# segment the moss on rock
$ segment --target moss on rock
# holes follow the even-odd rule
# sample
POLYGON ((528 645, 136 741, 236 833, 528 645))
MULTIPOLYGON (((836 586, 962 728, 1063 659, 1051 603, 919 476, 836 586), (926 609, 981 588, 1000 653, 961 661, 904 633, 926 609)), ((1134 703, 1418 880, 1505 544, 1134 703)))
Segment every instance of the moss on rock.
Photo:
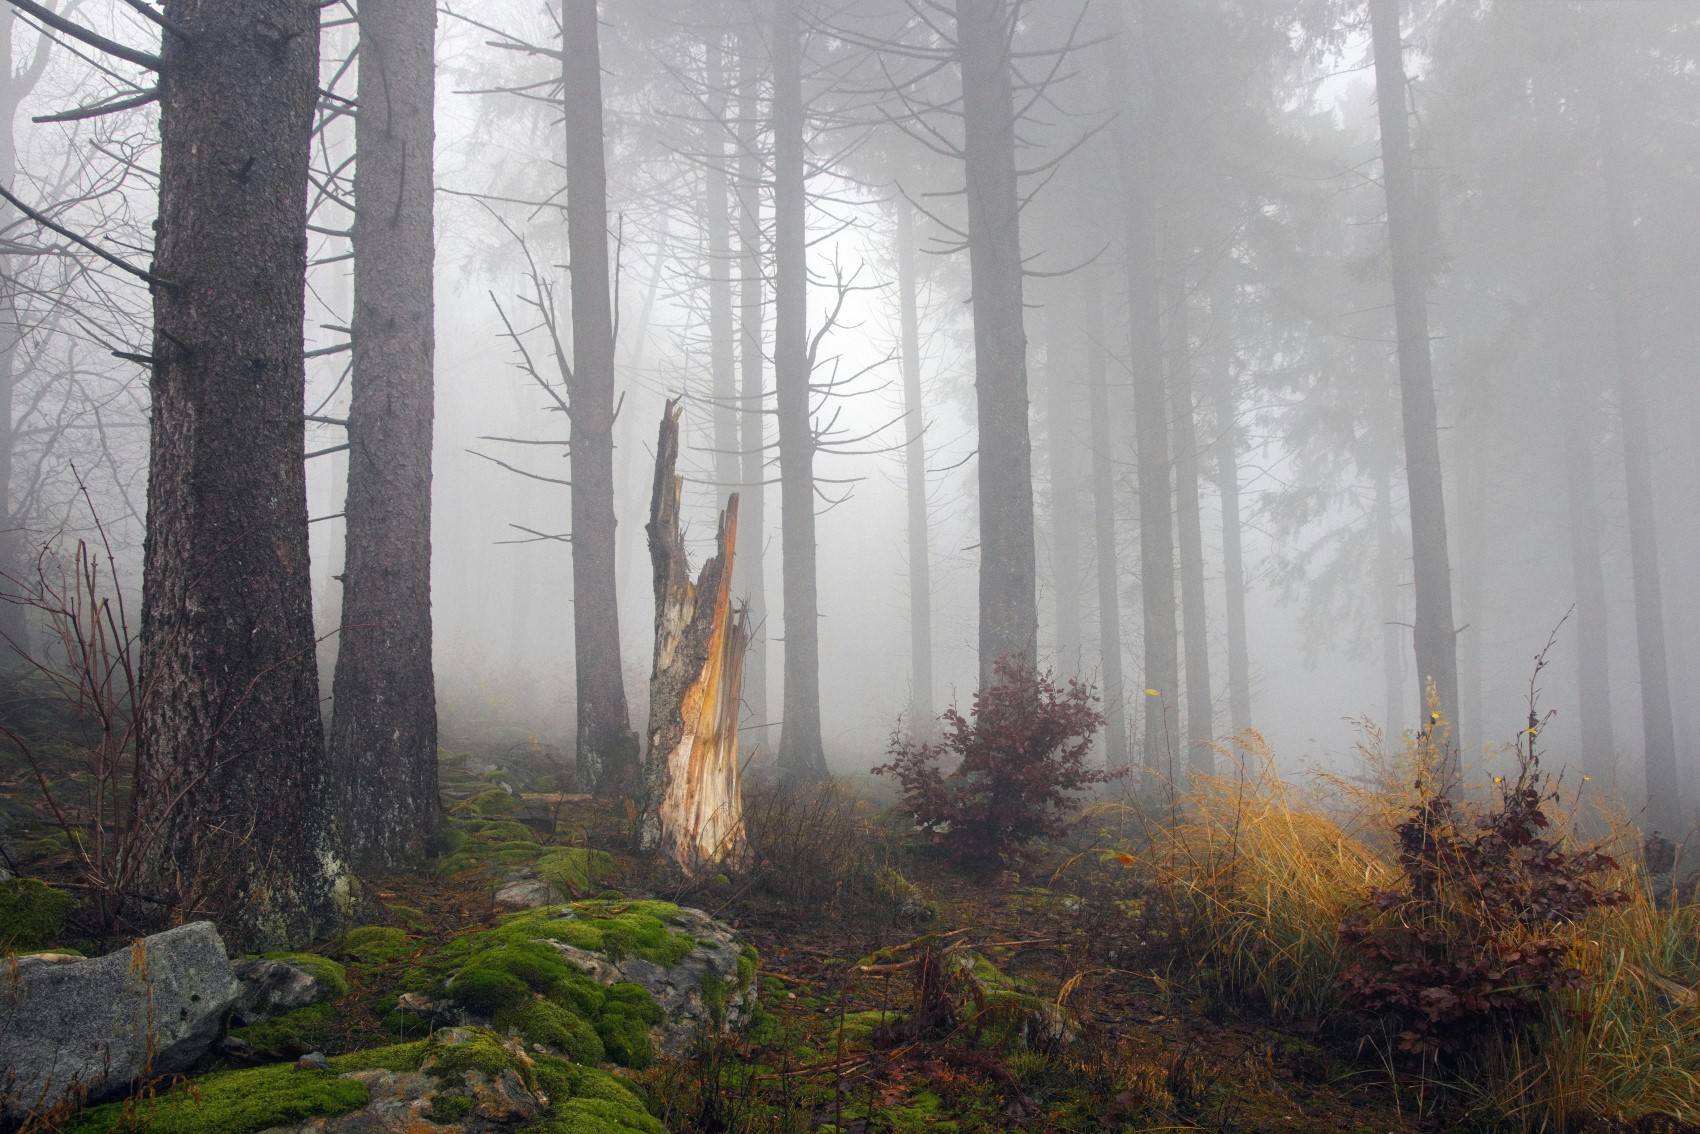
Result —
POLYGON ((552 885, 560 892, 575 895, 586 893, 615 872, 615 861, 609 852, 581 847, 553 849, 539 859, 534 868, 538 877, 552 885))
POLYGON ((13 878, 0 883, 0 952, 19 952, 45 949, 56 942, 74 905, 73 896, 38 880, 29 878, 13 878))
POLYGON ((304 953, 269 953, 263 955, 265 959, 283 962, 307 972, 318 982, 327 999, 339 999, 349 994, 350 986, 345 968, 341 963, 320 954, 304 953))
POLYGON ((349 1113, 367 1104, 370 1095, 364 1085, 328 1071, 303 1071, 288 1063, 208 1075, 148 1101, 110 1103, 84 1111, 64 1126, 64 1134, 113 1134, 142 1130, 152 1134, 252 1134, 270 1127, 349 1113))
POLYGON ((334 1034, 340 1014, 334 1005, 322 1002, 296 1009, 244 1026, 232 1029, 230 1035, 248 1043, 258 1050, 298 1054, 322 1049, 334 1034))
POLYGON ((603 1044, 593 1025, 577 1012, 547 999, 533 998, 516 1009, 510 1009, 498 1015, 495 1021, 499 1029, 515 1031, 529 1044, 540 1044, 559 1052, 572 1062, 594 1066, 602 1062, 606 1054, 603 1044))
POLYGON ((418 945, 402 929, 386 926, 364 926, 347 931, 338 943, 338 952, 351 960, 364 964, 381 965, 407 957, 418 951, 418 945))

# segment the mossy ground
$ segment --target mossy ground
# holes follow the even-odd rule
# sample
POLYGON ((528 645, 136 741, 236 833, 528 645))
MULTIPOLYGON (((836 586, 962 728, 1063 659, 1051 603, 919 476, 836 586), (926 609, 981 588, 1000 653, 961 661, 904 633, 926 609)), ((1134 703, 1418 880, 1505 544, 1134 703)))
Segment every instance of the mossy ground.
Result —
POLYGON ((75 901, 71 895, 34 878, 13 878, 0 882, 0 953, 34 951, 57 945, 75 901))

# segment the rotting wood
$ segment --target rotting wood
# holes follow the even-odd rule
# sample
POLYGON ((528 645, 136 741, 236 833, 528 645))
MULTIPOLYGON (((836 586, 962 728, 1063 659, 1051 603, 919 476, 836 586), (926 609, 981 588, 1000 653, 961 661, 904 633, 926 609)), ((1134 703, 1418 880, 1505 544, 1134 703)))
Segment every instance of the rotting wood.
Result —
POLYGON ((661 420, 648 533, 656 602, 654 663, 651 676, 648 745, 643 768, 643 806, 637 833, 639 849, 661 852, 689 875, 743 856, 745 846, 739 760, 739 732, 742 674, 749 633, 747 611, 732 606, 731 589, 737 532, 738 494, 731 494, 719 522, 716 555, 705 563, 693 584, 679 518, 683 479, 675 473, 679 447, 679 401, 670 400, 661 420))

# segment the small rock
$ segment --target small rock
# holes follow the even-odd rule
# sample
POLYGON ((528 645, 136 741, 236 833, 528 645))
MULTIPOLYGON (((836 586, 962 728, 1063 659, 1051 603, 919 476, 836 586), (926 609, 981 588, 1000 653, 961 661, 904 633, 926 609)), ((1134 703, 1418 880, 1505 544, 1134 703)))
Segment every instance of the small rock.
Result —
POLYGON ((306 970, 282 961, 259 958, 249 958, 234 962, 232 968, 241 985, 241 993, 232 1017, 237 1025, 246 1025, 286 1011, 308 1006, 324 998, 329 992, 314 975, 306 970))
POLYGON ((495 893, 493 901, 499 906, 513 910, 537 908, 559 900, 554 888, 547 882, 535 877, 520 877, 509 881, 495 893))
POLYGON ((322 1052, 310 1052, 300 1057, 296 1065, 298 1070, 329 1070, 329 1058, 322 1052))
POLYGON ((254 1062, 259 1060, 259 1052, 252 1044, 238 1037, 227 1035, 219 1041, 218 1048, 223 1054, 232 1059, 244 1062, 254 1062))

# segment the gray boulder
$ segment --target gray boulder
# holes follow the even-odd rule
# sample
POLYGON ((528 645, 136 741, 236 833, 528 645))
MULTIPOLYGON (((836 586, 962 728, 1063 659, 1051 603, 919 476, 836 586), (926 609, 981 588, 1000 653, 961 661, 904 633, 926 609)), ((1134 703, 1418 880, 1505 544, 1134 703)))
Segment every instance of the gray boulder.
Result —
POLYGON ((128 948, 94 959, 23 957, 9 970, 0 970, 0 1120, 19 1121, 69 1101, 94 1100, 122 1092, 147 1076, 184 1071, 212 1046, 241 991, 220 936, 210 923, 198 922, 147 937, 128 948))

